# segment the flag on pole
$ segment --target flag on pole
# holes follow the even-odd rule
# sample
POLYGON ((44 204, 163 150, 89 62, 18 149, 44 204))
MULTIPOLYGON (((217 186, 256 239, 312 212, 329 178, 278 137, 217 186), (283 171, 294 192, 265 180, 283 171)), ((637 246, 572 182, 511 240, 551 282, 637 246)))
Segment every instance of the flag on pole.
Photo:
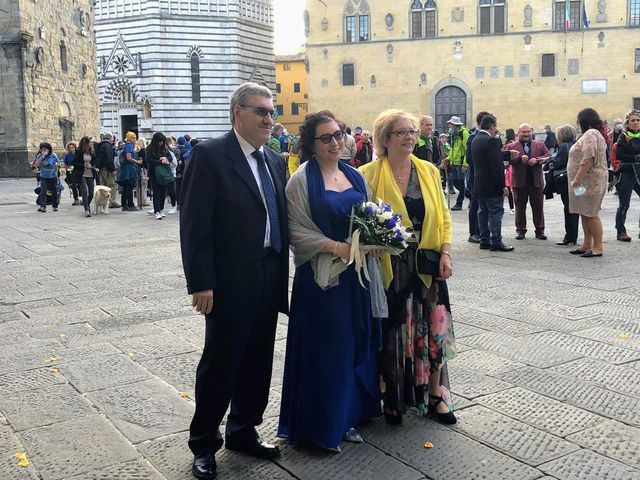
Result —
POLYGON ((565 29, 570 31, 571 27, 571 19, 570 2, 569 0, 565 0, 565 29))
POLYGON ((582 20, 584 30, 589 28, 589 18, 588 20, 586 9, 585 2, 583 2, 582 7, 582 20))

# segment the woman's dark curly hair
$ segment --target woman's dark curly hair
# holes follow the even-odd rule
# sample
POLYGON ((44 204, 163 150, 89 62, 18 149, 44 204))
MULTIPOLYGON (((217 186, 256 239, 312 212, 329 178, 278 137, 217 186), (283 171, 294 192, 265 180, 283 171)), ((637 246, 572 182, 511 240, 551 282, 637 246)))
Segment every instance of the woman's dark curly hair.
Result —
POLYGON ((39 144, 39 148, 40 152, 43 148, 46 148, 48 150, 48 154, 52 154, 53 153, 53 149, 51 144, 47 142, 43 142, 39 144))
POLYGON ((344 124, 335 118, 335 117, 329 110, 325 110, 306 115, 304 122, 299 127, 300 138, 299 143, 299 147, 301 158, 307 160, 313 157, 313 147, 316 135, 316 130, 319 125, 332 121, 336 121, 342 130, 344 124))
POLYGON ((605 130, 604 125, 598 113, 594 109, 590 108, 585 108, 578 113, 577 120, 579 125, 582 132, 583 133, 590 129, 594 129, 598 130, 606 141, 607 139, 607 134, 605 130))

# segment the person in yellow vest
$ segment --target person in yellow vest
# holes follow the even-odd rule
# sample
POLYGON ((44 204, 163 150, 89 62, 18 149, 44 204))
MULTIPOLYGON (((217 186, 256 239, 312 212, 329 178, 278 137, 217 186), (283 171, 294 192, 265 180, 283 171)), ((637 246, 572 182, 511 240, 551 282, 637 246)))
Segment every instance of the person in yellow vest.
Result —
POLYGON ((289 155, 287 159, 288 167, 288 174, 289 178, 297 171, 300 166, 299 141, 301 137, 290 135, 287 141, 288 145, 288 151, 289 155))
POLYGON ((400 425, 403 415, 409 407, 416 407, 419 416, 428 415, 445 424, 456 424, 448 381, 447 362, 456 355, 452 317, 446 280, 454 273, 451 257, 452 227, 450 213, 445 200, 438 168, 430 162, 422 161, 412 154, 418 134, 417 119, 408 113, 398 110, 388 110, 381 113, 375 121, 373 139, 379 159, 360 168, 372 191, 372 198, 380 198, 403 217, 402 224, 413 229, 416 238, 401 255, 392 257, 387 253, 381 258, 383 282, 387 293, 389 317, 381 319, 383 336, 381 372, 384 384, 384 412, 387 422, 400 425), (405 379, 411 379, 413 383, 407 386, 405 379))

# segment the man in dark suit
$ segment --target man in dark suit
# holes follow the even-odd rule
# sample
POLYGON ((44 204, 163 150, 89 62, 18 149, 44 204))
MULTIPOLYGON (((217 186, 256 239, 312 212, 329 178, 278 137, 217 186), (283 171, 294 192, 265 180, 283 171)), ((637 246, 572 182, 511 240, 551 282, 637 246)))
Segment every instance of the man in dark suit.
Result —
POLYGON ((227 419, 224 443, 226 448, 244 452, 259 458, 271 459, 279 455, 279 449, 262 441, 254 428, 260 424, 268 401, 276 326, 278 312, 288 313, 288 263, 287 214, 284 191, 285 171, 283 158, 264 145, 269 140, 274 111, 271 90, 254 83, 240 85, 231 97, 230 116, 233 129, 224 136, 194 146, 182 182, 180 230, 182 256, 188 291, 193 297, 192 304, 206 319, 204 351, 197 369, 195 394, 196 408, 190 428, 189 446, 194 455, 192 471, 197 478, 210 480, 216 477, 215 453, 224 444, 218 429, 229 404, 232 408, 227 419))
POLYGON ((474 193, 473 185, 474 181, 473 160, 471 146, 480 129, 480 125, 482 118, 486 115, 490 115, 489 112, 481 111, 476 116, 476 127, 471 131, 467 143, 466 160, 468 165, 468 169, 466 173, 467 189, 470 194, 470 202, 468 215, 469 233, 468 243, 480 243, 480 232, 478 224, 478 203, 474 193))
POLYGON ((532 127, 525 123, 519 127, 517 140, 509 144, 506 148, 519 152, 511 159, 512 169, 512 186, 515 204, 516 239, 521 240, 525 238, 526 230, 526 209, 528 201, 530 201, 533 214, 533 221, 535 228, 535 235, 537 239, 546 240, 543 207, 544 196, 543 192, 544 182, 542 165, 549 161, 550 157, 549 151, 542 141, 532 139, 532 127))
POLYGON ((501 228, 504 211, 504 197, 508 196, 508 190, 505 185, 505 176, 502 151, 499 139, 495 137, 497 129, 497 120, 492 114, 485 114, 480 121, 476 134, 471 145, 471 150, 473 161, 474 183, 474 194, 478 204, 478 222, 480 234, 480 249, 489 249, 493 251, 511 252, 515 247, 505 245, 502 240, 501 228))

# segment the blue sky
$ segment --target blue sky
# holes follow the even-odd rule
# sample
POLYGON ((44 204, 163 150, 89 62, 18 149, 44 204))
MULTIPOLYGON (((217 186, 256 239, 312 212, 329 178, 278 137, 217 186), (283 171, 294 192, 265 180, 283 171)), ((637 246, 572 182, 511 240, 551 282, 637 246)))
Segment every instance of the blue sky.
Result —
POLYGON ((304 27, 302 14, 305 8, 305 0, 274 0, 275 14, 275 54, 291 54, 299 52, 300 49, 305 40, 304 33, 304 27))

